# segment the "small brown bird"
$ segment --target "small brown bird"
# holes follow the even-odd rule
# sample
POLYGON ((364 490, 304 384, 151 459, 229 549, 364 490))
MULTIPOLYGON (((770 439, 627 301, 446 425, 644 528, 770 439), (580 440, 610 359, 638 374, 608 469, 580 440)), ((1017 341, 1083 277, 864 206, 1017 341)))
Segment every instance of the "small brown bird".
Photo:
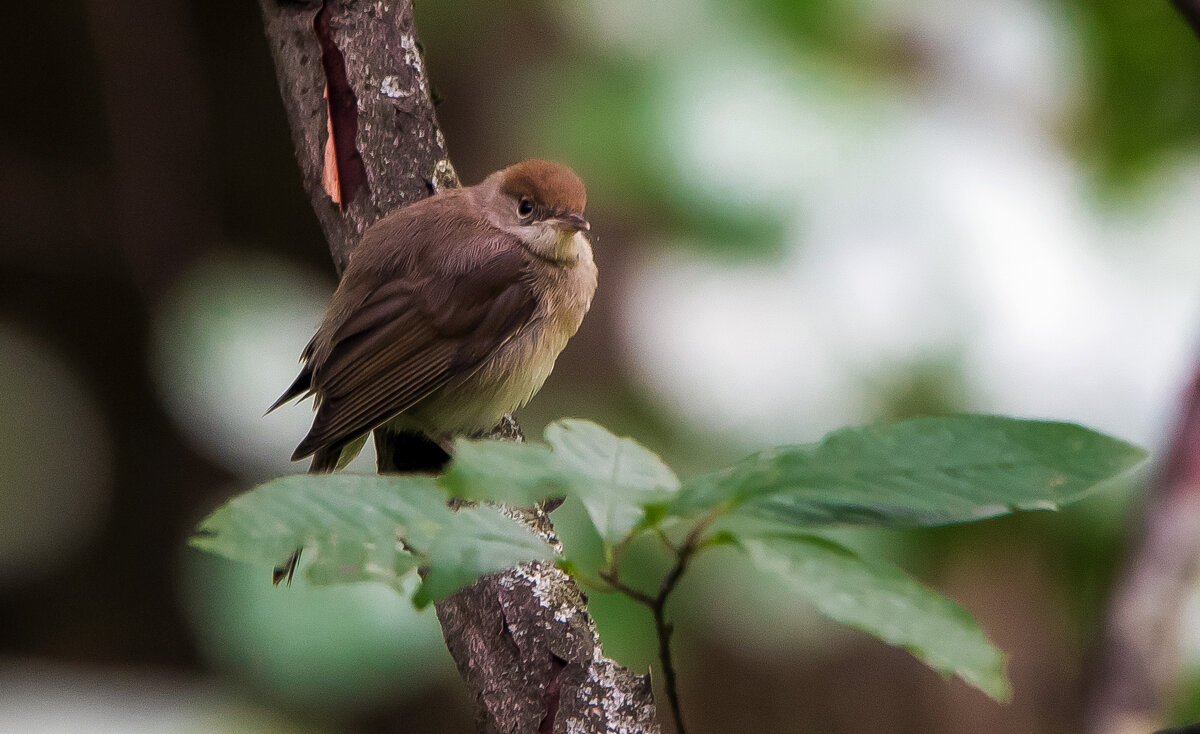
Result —
POLYGON ((320 327, 301 355, 304 365, 298 377, 271 409, 299 396, 316 396, 316 416, 311 428, 292 456, 293 461, 313 455, 311 472, 335 471, 356 456, 370 431, 384 425, 396 431, 420 432, 447 448, 452 437, 488 432, 507 414, 522 406, 540 389, 569 338, 575 334, 591 303, 598 280, 584 216, 586 193, 581 179, 567 167, 541 160, 527 160, 490 175, 476 186, 452 189, 389 213, 367 229, 353 253, 320 327))

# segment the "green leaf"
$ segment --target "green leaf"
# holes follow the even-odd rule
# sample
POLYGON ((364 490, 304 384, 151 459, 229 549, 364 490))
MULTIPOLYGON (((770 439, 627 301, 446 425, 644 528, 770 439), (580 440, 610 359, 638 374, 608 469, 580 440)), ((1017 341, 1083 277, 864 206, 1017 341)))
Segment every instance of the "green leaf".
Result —
POLYGON ((1133 467, 1146 457, 1140 448, 1073 424, 976 415, 917 419, 887 425, 845 429, 830 434, 818 444, 774 448, 752 456, 723 471, 687 482, 669 511, 686 517, 717 510, 794 526, 862 525, 891 526, 934 526, 985 519, 1020 510, 1053 509, 1086 496, 1101 483, 1133 467))
POLYGON ((546 428, 545 437, 551 448, 492 441, 457 441, 454 460, 443 476, 442 483, 455 496, 478 501, 504 502, 526 506, 551 496, 571 495, 579 497, 602 538, 611 543, 645 520, 644 505, 663 505, 679 487, 679 480, 658 456, 631 439, 619 437, 588 421, 569 419, 556 422, 546 428))
POLYGON ((419 607, 442 599, 476 580, 479 576, 507 569, 529 561, 551 559, 555 553, 547 542, 521 523, 487 506, 460 508, 437 536, 430 550, 430 568, 414 597, 414 603, 419 607))
POLYGON ((678 490, 679 480, 658 456, 630 438, 617 437, 594 423, 582 420, 568 419, 556 422, 546 428, 544 436, 553 449, 556 461, 567 473, 569 491, 579 496, 601 537, 610 542, 618 540, 643 521, 646 515, 642 505, 663 502, 665 496, 678 490))
POLYGON ((283 561, 295 548, 306 548, 306 577, 315 585, 376 579, 401 589, 399 580, 423 562, 430 570, 418 594, 423 600, 439 599, 484 573, 498 571, 521 562, 552 557, 553 549, 529 530, 488 506, 472 506, 453 511, 445 505, 445 495, 432 476, 372 476, 336 474, 332 475, 298 475, 276 479, 227 502, 200 523, 191 545, 232 559, 273 566, 283 561))
POLYGON ((324 476, 298 475, 276 479, 229 501, 200 523, 191 545, 239 561, 276 565, 297 548, 304 547, 313 552, 306 554, 315 573, 310 579, 315 583, 373 579, 391 583, 415 567, 415 560, 401 548, 397 534, 402 531, 414 545, 431 544, 433 535, 450 514, 440 491, 429 477, 387 477, 340 474, 324 476))
POLYGON ((559 508, 554 511, 552 516, 555 533, 562 545, 564 559, 561 565, 565 571, 573 576, 579 581, 590 586, 599 585, 599 588, 608 588, 600 584, 600 570, 608 566, 612 560, 584 505, 578 497, 568 497, 559 508))
POLYGON ((440 482, 452 496, 475 501, 488 501, 530 507, 542 500, 564 493, 564 472, 547 447, 543 446, 486 439, 482 440, 455 440, 454 458, 441 477, 440 482))
POLYGON ((990 643, 970 615, 952 601, 916 583, 894 567, 868 562, 843 546, 812 536, 792 535, 747 539, 741 544, 757 567, 777 576, 787 589, 811 602, 823 615, 872 635, 889 644, 903 648, 934 669, 946 675, 954 675, 1000 702, 1008 701, 1012 692, 1004 672, 1004 655, 990 643))

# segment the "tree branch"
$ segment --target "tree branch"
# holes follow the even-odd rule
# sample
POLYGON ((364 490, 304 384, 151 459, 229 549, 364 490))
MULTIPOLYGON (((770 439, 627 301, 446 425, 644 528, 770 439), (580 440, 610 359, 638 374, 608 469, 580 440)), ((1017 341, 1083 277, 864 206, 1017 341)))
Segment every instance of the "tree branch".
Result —
POLYGON ((275 68, 305 186, 328 241, 339 274, 365 228, 388 211, 459 183, 437 125, 408 0, 369 3, 362 0, 327 0, 323 2, 290 2, 286 0, 260 0, 275 68))
POLYGON ((1200 34, 1200 0, 1171 0, 1172 4, 1188 23, 1197 34, 1200 34))
POLYGON ((1133 551, 1118 582, 1109 607, 1100 670, 1091 691, 1088 715, 1091 734, 1128 734, 1161 728, 1163 713, 1180 671, 1179 634, 1185 604, 1200 580, 1200 370, 1189 388, 1170 449, 1156 480, 1148 488, 1149 497, 1144 516, 1134 536, 1133 551))
POLYGON ((517 732, 559 733, 576 732, 659 732, 649 678, 637 675, 604 658, 593 623, 586 612, 586 598, 570 578, 549 564, 531 563, 505 573, 488 576, 438 605, 438 614, 448 646, 466 683, 476 693, 478 730, 490 734, 517 732))
MULTIPOLYGON (((459 184, 437 125, 421 55, 418 50, 410 0, 329 0, 310 2, 259 0, 305 187, 324 230, 339 274, 364 229, 389 210, 459 184)), ((510 734, 585 732, 659 732, 649 679, 630 673, 604 657, 583 595, 571 579, 551 565, 532 564, 485 577, 437 605, 446 643, 473 695, 480 731, 510 734)), ((376 433, 380 470, 432 468, 444 461, 445 455, 410 437, 376 433)), ((502 437, 519 438, 520 430, 510 418, 497 430, 502 437)), ((549 523, 544 513, 530 513, 533 526, 549 523)))
MULTIPOLYGON (((1100 666, 1089 687, 1086 712, 1090 734, 1130 734, 1158 729, 1180 674, 1179 641, 1185 605, 1200 580, 1200 366, 1187 391, 1168 453, 1150 487, 1141 523, 1131 535, 1131 553, 1116 584, 1108 610, 1100 666)), ((1172 0, 1172 4, 1194 31, 1200 36, 1200 0, 1172 0)))

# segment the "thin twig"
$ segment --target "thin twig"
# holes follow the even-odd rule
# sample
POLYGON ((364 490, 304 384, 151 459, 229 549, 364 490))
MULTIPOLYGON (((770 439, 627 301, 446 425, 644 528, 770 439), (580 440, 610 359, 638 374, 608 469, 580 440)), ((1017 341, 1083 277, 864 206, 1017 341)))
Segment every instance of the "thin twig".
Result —
POLYGON ((670 641, 674 628, 665 618, 664 605, 660 604, 654 607, 654 615, 656 631, 659 641, 659 655, 663 670, 664 684, 674 723, 677 734, 686 734, 682 716, 681 706, 679 701, 677 680, 671 654, 670 641))
POLYGON ((652 609, 655 621, 656 633, 659 639, 659 655, 663 670, 664 683, 677 734, 685 734, 685 730, 679 698, 677 678, 671 653, 670 642, 674 628, 666 619, 665 610, 667 600, 684 572, 696 546, 688 542, 677 557, 677 563, 664 580, 652 609))
POLYGON ((599 571, 601 578, 615 590, 651 609, 659 645, 659 656, 663 674, 663 681, 677 734, 686 734, 679 698, 677 676, 673 661, 670 644, 675 627, 666 618, 666 604, 692 559, 697 553, 709 546, 701 541, 702 535, 716 518, 716 514, 705 517, 690 531, 683 544, 678 547, 671 543, 660 529, 655 529, 657 536, 675 555, 675 563, 664 578, 656 595, 651 595, 641 590, 630 586, 620 579, 620 557, 635 534, 630 534, 615 546, 612 567, 599 571))
POLYGON ((625 595, 636 602, 653 609, 656 603, 656 598, 644 592, 621 581, 614 571, 609 569, 599 571, 599 576, 614 590, 625 595))
POLYGON ((678 554, 680 549, 671 541, 661 527, 655 526, 653 530, 656 536, 662 544, 674 554, 678 554))

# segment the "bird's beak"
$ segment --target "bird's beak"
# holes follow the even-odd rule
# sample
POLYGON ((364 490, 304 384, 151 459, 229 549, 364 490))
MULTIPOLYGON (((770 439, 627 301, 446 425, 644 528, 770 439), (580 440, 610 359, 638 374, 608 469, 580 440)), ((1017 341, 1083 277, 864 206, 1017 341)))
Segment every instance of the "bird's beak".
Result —
POLYGON ((564 216, 558 217, 553 220, 553 226, 560 231, 568 231, 573 232, 590 230, 590 223, 579 214, 572 213, 564 216))

